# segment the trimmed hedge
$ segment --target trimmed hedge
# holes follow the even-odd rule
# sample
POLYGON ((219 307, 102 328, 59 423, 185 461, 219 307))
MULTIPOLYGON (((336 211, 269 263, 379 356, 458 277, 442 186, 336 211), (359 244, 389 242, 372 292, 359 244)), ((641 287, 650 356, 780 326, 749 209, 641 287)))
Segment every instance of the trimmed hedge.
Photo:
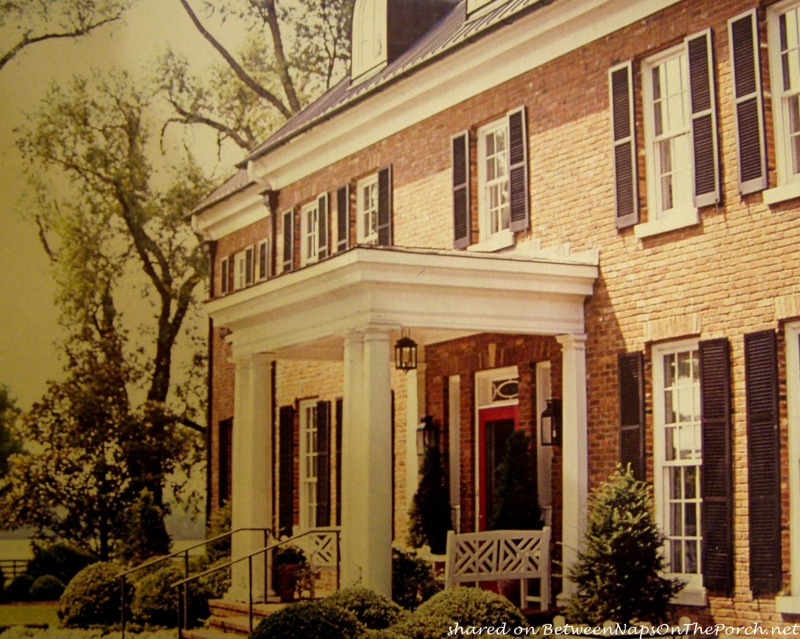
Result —
POLYGON ((63 584, 68 584, 76 574, 89 565, 97 561, 97 557, 86 551, 77 549, 65 542, 59 542, 43 545, 36 541, 33 545, 33 557, 28 563, 26 571, 35 578, 47 575, 52 575, 59 579, 63 584))
POLYGON ((29 592, 30 599, 36 601, 54 601, 60 598, 65 589, 65 584, 57 577, 53 575, 42 575, 35 580, 31 586, 29 592))
POLYGON ((325 600, 304 601, 290 605, 262 620, 251 634, 249 639, 353 639, 360 636, 364 631, 364 627, 352 613, 325 600))
POLYGON ((4 593, 4 598, 6 601, 17 602, 28 601, 30 598, 30 590, 35 580, 33 576, 27 573, 23 573, 14 578, 9 584, 4 593))
POLYGON ((366 628, 379 630, 387 628, 399 622, 404 616, 404 611, 398 604, 366 588, 360 587, 353 587, 333 593, 325 601, 351 612, 366 628))
POLYGON ((59 602, 58 616, 65 627, 87 627, 93 625, 112 625, 119 621, 120 611, 120 584, 117 576, 121 567, 111 562, 96 562, 81 570, 68 584, 59 602))
POLYGON ((392 593, 393 600, 405 609, 414 610, 423 602, 442 590, 442 584, 436 580, 431 563, 411 552, 405 552, 392 548, 392 593))

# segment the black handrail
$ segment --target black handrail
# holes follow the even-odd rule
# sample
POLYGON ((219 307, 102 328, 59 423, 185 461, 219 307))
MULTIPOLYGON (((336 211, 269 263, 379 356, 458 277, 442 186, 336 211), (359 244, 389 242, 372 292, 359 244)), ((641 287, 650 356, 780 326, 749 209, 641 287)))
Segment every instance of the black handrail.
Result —
POLYGON ((244 560, 248 560, 248 605, 249 633, 253 633, 253 558, 261 554, 265 554, 265 598, 267 594, 267 585, 268 553, 279 547, 292 544, 302 537, 323 532, 330 532, 336 535, 336 590, 340 588, 340 530, 336 528, 329 529, 312 529, 291 538, 285 539, 223 564, 218 565, 186 578, 172 584, 172 588, 179 588, 178 613, 178 638, 183 639, 184 625, 188 623, 188 584, 198 579, 222 570, 229 569, 234 565, 244 560))
POLYGON ((135 573, 167 561, 171 561, 182 555, 184 560, 184 576, 189 577, 189 552, 198 548, 207 546, 240 532, 263 532, 265 546, 272 530, 268 528, 238 528, 212 537, 184 549, 143 563, 135 567, 119 573, 117 577, 120 581, 120 588, 121 608, 120 612, 121 630, 121 639, 125 639, 127 596, 126 582, 128 576, 135 573))

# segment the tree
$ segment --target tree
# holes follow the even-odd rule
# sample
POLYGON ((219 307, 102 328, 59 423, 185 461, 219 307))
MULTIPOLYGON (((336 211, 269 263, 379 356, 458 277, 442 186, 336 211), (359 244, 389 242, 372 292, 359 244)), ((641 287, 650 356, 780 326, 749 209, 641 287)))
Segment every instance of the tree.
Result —
POLYGON ((202 79, 192 72, 188 61, 170 51, 162 57, 159 70, 160 86, 176 113, 166 124, 203 125, 215 131, 220 145, 228 139, 244 150, 251 150, 270 132, 334 84, 345 73, 350 55, 350 36, 353 0, 307 0, 303 2, 268 0, 240 0, 230 3, 205 2, 206 16, 202 20, 189 0, 179 0, 198 32, 218 53, 224 63, 211 71, 210 78, 202 79), (243 27, 251 34, 242 49, 235 55, 205 24, 215 18, 233 31, 243 27))
MULTIPOLYGON (((184 385, 175 384, 173 356, 179 337, 190 341, 185 319, 195 310, 197 289, 205 277, 205 254, 188 227, 185 218, 210 185, 190 156, 171 171, 159 170, 152 161, 149 111, 152 98, 123 73, 89 79, 79 77, 63 87, 54 85, 18 141, 38 196, 36 220, 58 284, 62 323, 70 334, 66 347, 70 361, 67 371, 100 368, 107 373, 98 377, 99 388, 86 376, 51 385, 47 395, 26 420, 26 436, 35 436, 38 429, 61 434, 66 449, 76 428, 121 433, 110 464, 126 473, 127 481, 114 474, 108 489, 130 504, 149 490, 157 522, 146 527, 147 546, 152 553, 167 552, 169 541, 163 520, 168 511, 163 493, 178 459, 197 460, 188 450, 200 451, 203 428, 192 417, 202 409, 202 393, 191 392, 203 383, 201 354, 189 358, 184 385), (140 328, 132 338, 123 329, 124 314, 120 300, 138 289, 140 298, 129 312, 149 307, 153 315, 139 321, 140 328), (91 359, 96 352, 105 359, 95 362, 91 359), (97 397, 95 406, 85 398, 97 397)), ((66 529, 80 538, 73 523, 54 520, 64 509, 52 511, 52 504, 44 502, 41 513, 24 516, 41 530, 57 534, 66 529)), ((48 490, 81 468, 56 464, 53 472, 39 479, 50 482, 48 490)), ((107 551, 100 531, 100 555, 107 551)), ((99 519, 102 525, 116 525, 116 521, 99 519)), ((95 482, 105 481, 101 474, 92 476, 95 482)), ((12 480, 25 480, 12 472, 12 480)), ((31 511, 38 506, 27 499, 31 511)))
POLYGON ((4 385, 0 385, 0 479, 7 475, 8 471, 9 458, 15 454, 21 453, 23 450, 22 442, 14 436, 12 429, 16 419, 20 411, 16 406, 13 398, 11 398, 9 388, 4 385))
POLYGON ((544 524, 538 502, 535 451, 530 436, 518 429, 507 438, 502 460, 495 470, 495 497, 487 528, 491 530, 540 530, 544 524))
POLYGON ((428 544, 433 554, 443 554, 446 550, 447 534, 451 527, 451 508, 448 488, 440 451, 438 446, 428 446, 425 451, 418 490, 414 496, 409 516, 410 520, 408 538, 409 543, 416 549, 428 544))
POLYGON ((678 580, 661 577, 664 566, 661 550, 665 539, 652 518, 652 504, 646 483, 635 479, 629 465, 625 470, 620 467, 592 493, 584 549, 578 553, 578 561, 570 572, 570 577, 576 584, 578 589, 569 604, 567 613, 570 621, 595 624, 609 621, 621 623, 636 621, 659 623, 664 621, 670 599, 685 585, 678 580))
POLYGON ((82 37, 103 26, 120 19, 129 4, 128 0, 3 0, 0 4, 0 33, 4 43, 0 48, 0 70, 25 49, 31 46, 45 41, 57 39, 72 39, 82 37))

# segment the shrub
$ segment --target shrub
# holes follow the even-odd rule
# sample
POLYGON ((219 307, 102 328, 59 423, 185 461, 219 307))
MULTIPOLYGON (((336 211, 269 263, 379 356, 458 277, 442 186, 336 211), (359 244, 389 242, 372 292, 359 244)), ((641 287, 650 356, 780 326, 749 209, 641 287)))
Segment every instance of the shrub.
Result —
POLYGON ((403 616, 404 611, 399 605, 385 597, 380 595, 369 589, 361 587, 353 587, 333 593, 326 599, 329 603, 345 609, 352 613, 360 622, 370 629, 384 629, 397 623, 403 616))
POLYGON ((457 624, 464 628, 471 626, 486 627, 484 626, 505 627, 506 634, 514 634, 513 629, 517 627, 526 627, 528 624, 518 609, 507 599, 495 593, 475 588, 456 588, 440 592, 424 603, 405 621, 399 624, 392 630, 411 639, 439 639, 448 635, 451 629, 457 624))
MULTIPOLYGON (((206 539, 210 539, 230 531, 231 529, 231 508, 230 501, 226 501, 223 505, 213 510, 207 524, 206 539)), ((231 551, 231 537, 227 536, 206 546, 206 553, 209 563, 214 563, 224 557, 230 557, 231 551)))
POLYGON ((12 602, 29 600, 30 596, 30 590, 35 580, 33 576, 27 573, 23 573, 12 580, 5 591, 5 599, 12 602))
POLYGON ((412 547, 419 548, 427 544, 434 554, 443 554, 446 550, 447 533, 451 526, 451 511, 449 491, 439 448, 434 446, 426 449, 422 464, 419 488, 414 496, 409 514, 409 522, 408 542, 412 547))
MULTIPOLYGON (((177 625, 178 604, 180 596, 180 589, 171 587, 174 583, 184 578, 184 573, 175 565, 167 564, 138 581, 131 604, 132 617, 139 623, 156 626, 173 627, 177 625)), ((200 619, 208 616, 207 593, 199 582, 195 581, 189 584, 188 617, 187 623, 191 626, 200 619)))
POLYGON ((67 627, 87 627, 91 625, 112 625, 120 619, 120 586, 117 577, 121 567, 111 562, 96 562, 83 569, 70 581, 60 599, 58 614, 63 625, 67 627))
POLYGON ((57 577, 53 575, 43 575, 35 579, 29 590, 30 599, 36 601, 53 601, 58 600, 65 588, 64 583, 57 577))
POLYGON ((96 557, 88 551, 76 548, 65 542, 58 542, 47 544, 39 542, 33 542, 33 558, 29 561, 26 572, 36 578, 46 575, 53 575, 65 584, 69 583, 75 575, 87 566, 97 561, 96 557))
POLYGON ((442 584, 436 580, 430 563, 412 553, 403 552, 393 548, 392 555, 392 584, 393 600, 405 609, 413 610, 423 602, 427 600, 442 589, 442 584))
POLYGON ((570 621, 594 623, 643 621, 659 623, 665 620, 669 600, 684 586, 680 581, 662 578, 660 574, 664 569, 661 551, 664 538, 652 518, 652 505, 646 484, 635 479, 629 467, 623 471, 620 467, 590 495, 589 520, 585 535, 585 546, 569 575, 579 588, 569 603, 567 613, 570 621))
MULTIPOLYGON (((198 579, 198 583, 199 587, 209 599, 213 599, 222 598, 230 588, 231 584, 231 570, 229 568, 220 570, 198 579)), ((222 557, 221 559, 203 569, 203 571, 229 562, 229 557, 222 557)))
POLYGON ((359 636, 365 629, 352 613, 325 600, 297 602, 263 619, 250 635, 250 639, 352 639, 359 636))
POLYGON ((530 437, 523 431, 517 430, 510 435, 506 442, 502 459, 495 472, 494 506, 487 526, 489 530, 539 530, 544 526, 537 498, 536 453, 530 437))

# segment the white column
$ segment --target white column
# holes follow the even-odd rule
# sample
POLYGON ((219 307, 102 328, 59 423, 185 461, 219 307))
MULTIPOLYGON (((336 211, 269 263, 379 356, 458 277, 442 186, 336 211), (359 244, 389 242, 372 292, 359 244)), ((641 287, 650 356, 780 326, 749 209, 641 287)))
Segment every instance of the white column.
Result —
POLYGON ((391 554, 392 532, 392 408, 390 378, 390 339, 387 331, 369 330, 364 335, 364 399, 366 417, 365 440, 366 446, 365 473, 363 485, 366 498, 366 525, 363 531, 363 551, 366 556, 363 583, 365 587, 391 599, 391 554))
POLYGON ((344 339, 343 384, 342 464, 341 527, 341 583, 343 587, 352 585, 363 578, 363 565, 361 532, 365 523, 364 486, 362 479, 362 468, 366 453, 364 434, 363 393, 364 346, 362 334, 348 334, 344 339))
MULTIPOLYGON (((233 446, 232 529, 247 528, 267 528, 272 525, 273 515, 272 492, 273 488, 272 445, 273 437, 272 408, 272 379, 271 358, 263 353, 236 363, 235 380, 233 446)), ((265 547, 264 533, 256 531, 235 533, 232 542, 232 558, 242 557, 265 547)), ((243 602, 249 599, 250 573, 247 560, 233 566, 231 588, 227 596, 243 602)), ((263 601, 272 586, 264 580, 270 578, 270 570, 265 571, 265 555, 260 555, 252 560, 252 592, 255 601, 263 601)))
POLYGON ((419 363, 417 369, 406 372, 406 390, 407 394, 406 403, 406 507, 410 508, 419 483, 418 453, 416 437, 420 420, 425 413, 425 363, 419 363))
POLYGON ((562 591, 558 597, 558 604, 563 606, 576 589, 574 583, 568 579, 569 570, 577 560, 577 552, 582 542, 587 519, 588 475, 587 408, 585 334, 556 336, 562 347, 562 524, 562 558, 563 568, 562 591))

